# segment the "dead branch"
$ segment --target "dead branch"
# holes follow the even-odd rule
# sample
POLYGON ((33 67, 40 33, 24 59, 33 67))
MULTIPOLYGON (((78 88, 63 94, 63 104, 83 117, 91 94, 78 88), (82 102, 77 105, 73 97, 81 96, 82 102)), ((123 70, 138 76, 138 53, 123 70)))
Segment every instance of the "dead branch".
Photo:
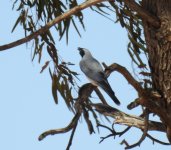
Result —
POLYGON ((147 135, 148 129, 149 123, 148 125, 149 119, 149 111, 146 109, 144 112, 145 116, 144 123, 144 127, 145 125, 143 133, 141 137, 137 143, 136 141, 136 143, 125 147, 125 149, 131 149, 137 146, 141 146, 139 145, 143 142, 147 135))
POLYGON ((139 98, 136 99, 127 106, 128 109, 130 110, 140 105, 139 98))
MULTIPOLYGON (((145 125, 144 118, 132 115, 127 114, 117 109, 107 105, 101 104, 92 104, 93 108, 94 106, 96 110, 97 111, 102 114, 106 116, 109 116, 115 119, 115 124, 120 124, 125 125, 131 127, 135 127, 140 129, 144 131, 145 129, 145 125)), ((166 128, 165 128, 164 124, 163 124, 160 122, 152 121, 148 121, 148 130, 160 131, 161 132, 166 132, 166 128)))
POLYGON ((98 127, 102 127, 110 131, 112 133, 104 137, 101 137, 101 141, 99 143, 103 142, 104 140, 110 137, 114 137, 115 139, 116 136, 120 136, 119 137, 126 133, 131 127, 127 127, 127 128, 120 132, 117 132, 114 128, 114 124, 115 126, 114 122, 112 125, 112 129, 107 126, 99 124, 98 123, 98 127))

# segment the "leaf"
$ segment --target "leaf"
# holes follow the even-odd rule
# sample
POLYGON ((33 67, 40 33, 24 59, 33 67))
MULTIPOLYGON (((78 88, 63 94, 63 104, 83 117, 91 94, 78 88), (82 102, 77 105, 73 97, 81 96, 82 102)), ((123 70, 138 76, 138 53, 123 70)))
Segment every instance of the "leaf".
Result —
POLYGON ((50 61, 46 61, 42 68, 40 72, 41 73, 46 69, 49 64, 50 61))
POLYGON ((53 77, 52 72, 49 66, 49 73, 52 80, 53 77))
POLYGON ((58 80, 56 74, 53 74, 52 83, 52 93, 55 103, 58 104, 58 99, 57 92, 57 88, 58 80))
POLYGON ((53 43, 49 43, 49 45, 47 47, 47 51, 55 64, 56 64, 57 67, 58 65, 58 61, 57 50, 53 43))
POLYGON ((80 37, 81 37, 81 35, 74 21, 74 19, 72 19, 72 23, 73 23, 75 29, 80 37))
POLYGON ((20 21, 21 23, 22 16, 20 15, 16 21, 13 27, 11 32, 13 32, 18 24, 20 21))
POLYGON ((89 118, 89 114, 87 110, 84 108, 83 111, 84 118, 87 124, 88 128, 90 134, 95 133, 92 122, 91 121, 89 118))
POLYGON ((47 35, 49 38, 53 43, 54 45, 55 43, 55 42, 51 33, 49 29, 46 33, 47 33, 47 35))
POLYGON ((39 46, 38 50, 39 58, 39 62, 40 64, 42 54, 42 50, 43 48, 44 42, 40 45, 39 46))
POLYGON ((37 12, 38 10, 38 20, 42 17, 42 13, 44 10, 44 0, 42 1, 43 0, 39 0, 38 8, 37 12))
POLYGON ((58 40, 61 40, 65 32, 66 36, 66 42, 68 45, 68 36, 69 32, 70 22, 71 21, 69 17, 68 19, 67 19, 63 21, 64 27, 64 28, 60 36, 60 39, 58 40))

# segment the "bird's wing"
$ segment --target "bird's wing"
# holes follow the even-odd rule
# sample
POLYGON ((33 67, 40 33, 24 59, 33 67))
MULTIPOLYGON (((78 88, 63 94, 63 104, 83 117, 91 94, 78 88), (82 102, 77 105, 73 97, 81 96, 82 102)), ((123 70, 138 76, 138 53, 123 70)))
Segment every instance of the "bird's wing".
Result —
POLYGON ((92 80, 97 81, 97 82, 103 80, 103 76, 104 72, 103 74, 103 69, 101 65, 96 59, 92 58, 91 59, 81 60, 80 62, 80 66, 81 70, 85 73, 86 76, 92 80))
POLYGON ((115 95, 115 94, 107 80, 107 79, 103 71, 103 69, 99 62, 95 59, 82 59, 80 62, 80 66, 81 70, 85 73, 85 75, 99 86, 108 94, 117 105, 121 104, 120 103, 116 96, 115 95))

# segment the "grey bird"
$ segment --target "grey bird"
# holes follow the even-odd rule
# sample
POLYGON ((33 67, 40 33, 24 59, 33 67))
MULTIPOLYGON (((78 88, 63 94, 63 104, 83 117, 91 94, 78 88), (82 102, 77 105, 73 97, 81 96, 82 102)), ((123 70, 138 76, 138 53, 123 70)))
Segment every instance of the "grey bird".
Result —
POLYGON ((111 98, 117 105, 120 105, 120 102, 115 95, 115 94, 110 85, 111 84, 109 84, 102 67, 100 63, 93 57, 89 50, 85 49, 86 48, 81 48, 79 47, 78 49, 80 54, 82 57, 82 58, 79 64, 80 64, 80 68, 82 71, 87 77, 91 82, 93 85, 101 87, 111 98))

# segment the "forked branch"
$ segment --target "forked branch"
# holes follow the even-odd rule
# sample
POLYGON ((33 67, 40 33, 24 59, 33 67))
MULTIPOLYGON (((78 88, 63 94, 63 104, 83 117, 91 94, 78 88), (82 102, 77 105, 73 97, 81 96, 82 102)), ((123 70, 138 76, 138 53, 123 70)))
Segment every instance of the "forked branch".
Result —
MULTIPOLYGON (((145 129, 145 125, 144 118, 132 115, 127 114, 119 110, 108 105, 100 104, 92 104, 92 106, 94 106, 96 110, 97 111, 102 114, 106 116, 109 116, 115 119, 114 123, 116 124, 120 124, 125 125, 131 127, 135 127, 140 129, 143 130, 145 129)), ((160 122, 152 121, 148 121, 148 130, 160 131, 161 132, 166 132, 166 128, 165 128, 164 124, 163 124, 160 122)))

